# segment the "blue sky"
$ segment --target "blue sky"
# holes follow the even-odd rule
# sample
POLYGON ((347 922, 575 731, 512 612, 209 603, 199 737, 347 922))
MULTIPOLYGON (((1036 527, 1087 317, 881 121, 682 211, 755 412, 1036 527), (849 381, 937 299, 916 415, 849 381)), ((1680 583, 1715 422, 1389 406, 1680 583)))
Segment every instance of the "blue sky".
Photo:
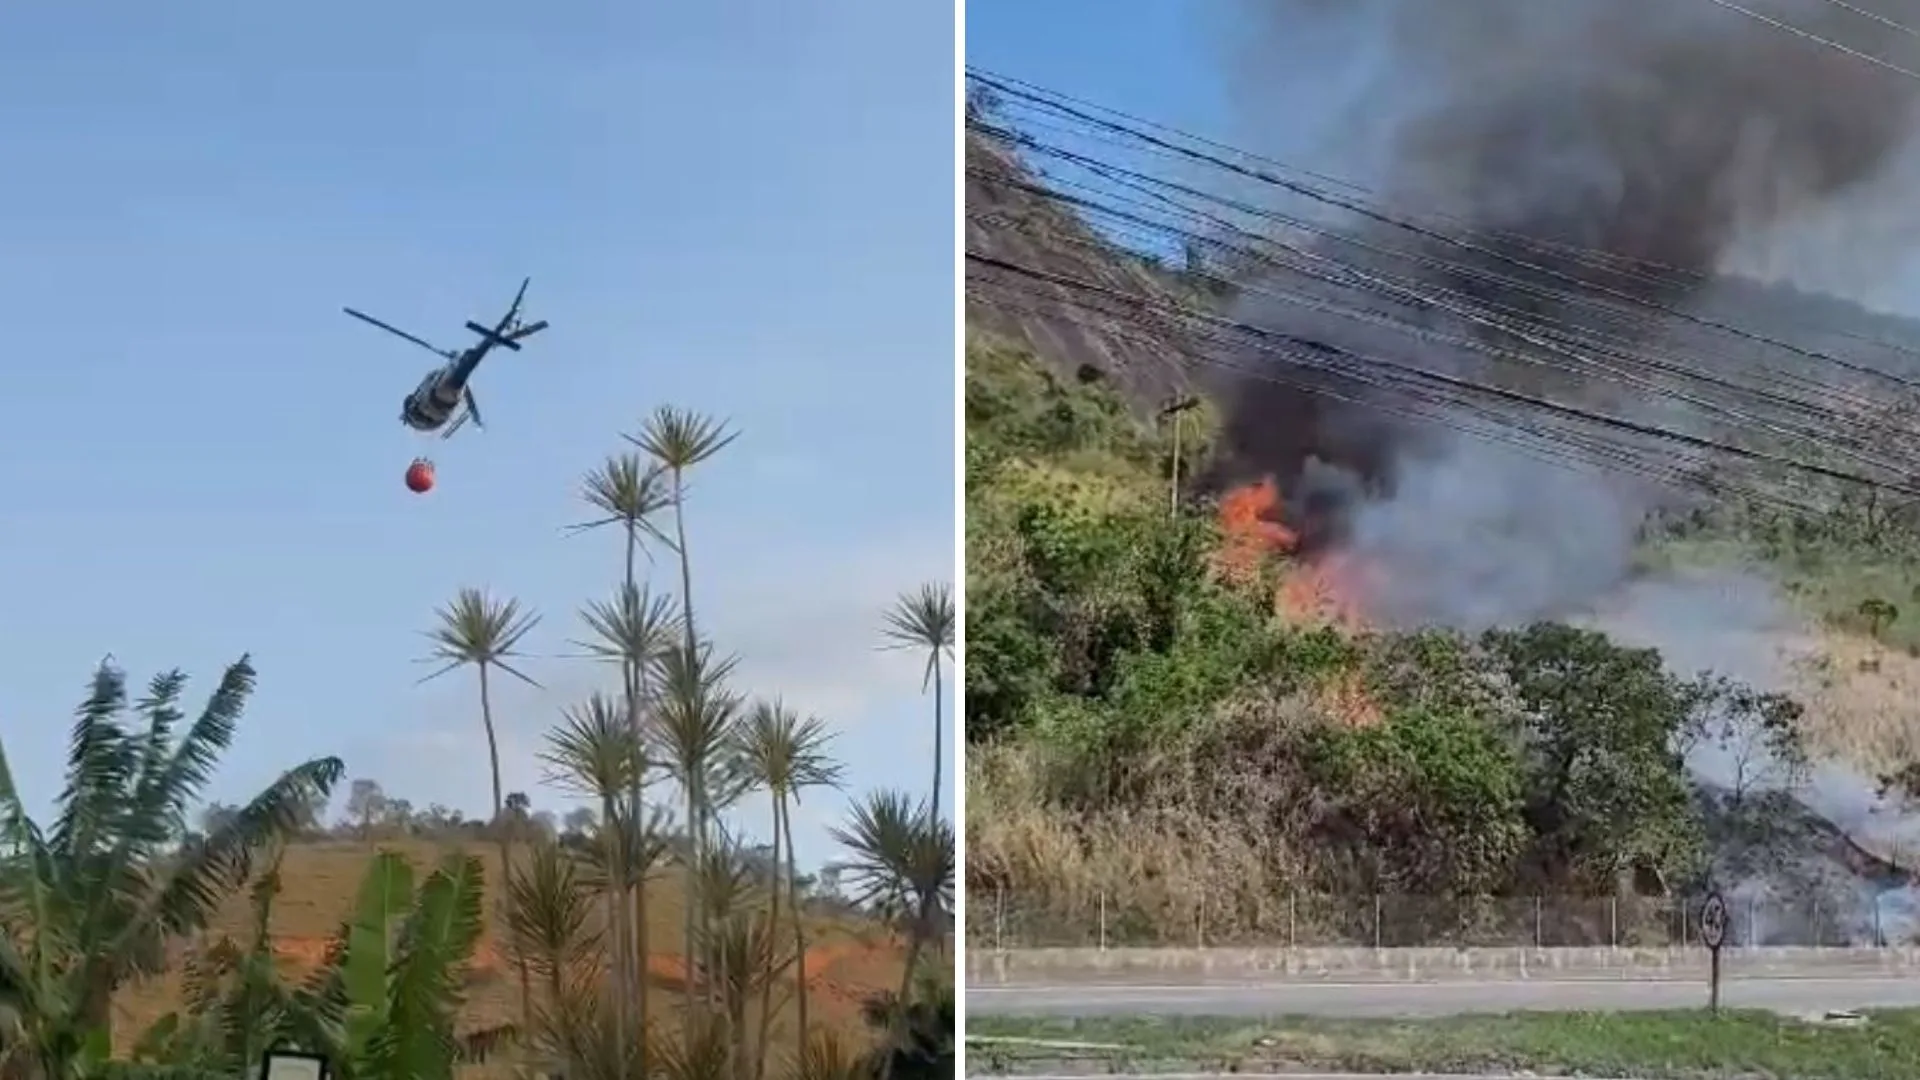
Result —
MULTIPOLYGON (((1053 0, 1041 5, 1012 0, 973 0, 967 7, 967 64, 1261 153, 1331 169, 1332 134, 1349 131, 1342 110, 1376 70, 1380 43, 1363 21, 1335 20, 1274 33, 1256 10, 1262 0, 1221 0, 1207 4, 1143 3, 1126 5, 1124 18, 1100 0, 1053 0)), ((1210 188, 1221 186, 1219 173, 1203 173, 1210 188)), ((1102 145, 1097 152, 1111 159, 1114 149, 1102 145)))
MULTIPOLYGON (((500 709, 508 786, 558 808, 532 756, 560 706, 605 683, 596 669, 566 658, 582 601, 607 594, 618 570, 615 538, 561 533, 584 515, 577 482, 656 406, 668 402, 731 416, 743 437, 696 476, 690 509, 699 605, 720 644, 742 655, 741 688, 784 697, 835 722, 853 787, 926 786, 933 732, 916 659, 876 650, 881 613, 898 591, 953 576, 953 29, 948 7, 886 0, 721 0, 700 4, 334 3, 321 7, 194 0, 179 4, 37 5, 11 15, 0 107, 9 153, 0 188, 0 294, 11 317, 0 391, 6 526, 0 533, 0 736, 36 803, 53 798, 69 715, 98 657, 111 650, 138 679, 180 665, 209 687, 224 663, 251 649, 261 687, 214 795, 238 798, 296 759, 332 752, 400 797, 482 810, 488 786, 470 678, 415 685, 434 608, 466 584, 517 596, 544 614, 527 666, 546 689, 507 691, 500 709), (398 425, 398 404, 433 358, 341 315, 346 303, 453 346, 464 319, 494 316, 530 274, 529 311, 554 325, 521 354, 488 358, 475 383, 490 428, 438 444, 398 425), (416 498, 400 482, 408 461, 424 451, 439 463, 439 489, 416 498)), ((803 860, 829 857, 825 826, 845 801, 826 795, 795 818, 803 860)))
MULTIPOLYGON (((1100 0, 971 0, 967 6, 967 63, 1259 153, 1280 162, 1378 188, 1384 180, 1395 120, 1436 103, 1405 51, 1395 57, 1385 23, 1403 4, 1347 2, 1321 5, 1333 17, 1301 19, 1303 5, 1254 0, 1114 4, 1100 0)), ((1912 140, 1895 166, 1866 189, 1772 233, 1749 238, 1732 254, 1738 272, 1793 279, 1804 287, 1853 298, 1874 309, 1920 315, 1920 262, 1909 255, 1920 224, 1904 194, 1920 171, 1920 140, 1912 140)), ((1236 184, 1218 170, 1195 167, 1187 173, 1199 186, 1270 204, 1271 188, 1236 184)), ((1046 130, 1042 136, 1107 160, 1130 160, 1127 152, 1046 130)), ((1162 176, 1182 172, 1164 159, 1143 157, 1131 160, 1162 176)), ((1317 209, 1294 199, 1283 206, 1289 212, 1314 214, 1317 209)), ((1738 13, 1708 9, 1701 17, 1739 21, 1738 13)))

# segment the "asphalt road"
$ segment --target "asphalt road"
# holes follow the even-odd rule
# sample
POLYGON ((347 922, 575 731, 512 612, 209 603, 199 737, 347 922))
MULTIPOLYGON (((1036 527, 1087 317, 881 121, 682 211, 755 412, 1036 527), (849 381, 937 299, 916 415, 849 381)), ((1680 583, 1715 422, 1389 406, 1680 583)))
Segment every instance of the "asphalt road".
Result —
MULTIPOLYGON (((1367 1075, 1362 1072, 1128 1072, 1133 1080, 1245 1080, 1250 1076, 1283 1076, 1288 1080, 1382 1080, 1378 1071, 1367 1075)), ((1020 1072, 1013 1080, 1090 1080, 1088 1072, 1020 1072)), ((1485 1073, 1472 1076, 1456 1076, 1450 1072, 1421 1072, 1418 1080, 1489 1080, 1485 1073)))
MULTIPOLYGON (((966 993, 969 1014, 1077 1016, 1127 1015, 1393 1017, 1412 1017, 1524 1011, 1625 1011, 1699 1008, 1708 1002, 1705 982, 1606 980, 1509 980, 1484 982, 1386 983, 1217 982, 1157 985, 1079 984, 1016 986, 970 986, 966 993)), ((1793 1014, 1887 1007, 1920 1007, 1920 979, 1877 977, 1851 978, 1737 978, 1723 983, 1722 1004, 1729 1008, 1764 1009, 1793 1014)))

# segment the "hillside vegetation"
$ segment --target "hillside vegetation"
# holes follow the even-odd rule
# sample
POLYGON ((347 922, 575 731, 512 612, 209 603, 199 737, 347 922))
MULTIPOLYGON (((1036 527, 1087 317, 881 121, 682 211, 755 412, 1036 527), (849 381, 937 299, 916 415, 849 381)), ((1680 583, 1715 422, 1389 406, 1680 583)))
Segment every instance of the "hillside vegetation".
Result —
MULTIPOLYGON (((1492 935, 1559 943, 1676 938, 1671 898, 1696 892, 1746 842, 1806 824, 1790 793, 1813 759, 1843 750, 1890 774, 1912 758, 1890 697, 1885 719, 1862 723, 1855 712, 1879 680, 1914 678, 1902 635, 1920 610, 1893 612, 1887 593, 1919 579, 1903 525, 1853 509, 1810 524, 1743 511, 1697 515, 1650 530, 1647 560, 1757 566, 1781 579, 1810 616, 1806 684, 1792 693, 1765 692, 1715 675, 1679 676, 1654 651, 1627 647, 1596 631, 1552 622, 1479 634, 1374 632, 1361 622, 1307 616, 1281 601, 1305 574, 1276 526, 1185 495, 1172 506, 1173 438, 1098 377, 1063 378, 1057 367, 980 333, 968 347, 968 872, 976 941, 1066 944, 1099 926, 1108 943, 1328 939, 1414 944, 1492 935), (1765 760, 1772 774, 1751 790, 1714 790, 1697 783, 1687 759, 1703 748, 1765 760), (1523 903, 1541 895, 1607 898, 1608 907, 1523 903), (1385 913, 1362 897, 1393 900, 1385 913)), ((1203 412, 1182 431, 1181 477, 1204 468, 1213 424, 1203 412)))

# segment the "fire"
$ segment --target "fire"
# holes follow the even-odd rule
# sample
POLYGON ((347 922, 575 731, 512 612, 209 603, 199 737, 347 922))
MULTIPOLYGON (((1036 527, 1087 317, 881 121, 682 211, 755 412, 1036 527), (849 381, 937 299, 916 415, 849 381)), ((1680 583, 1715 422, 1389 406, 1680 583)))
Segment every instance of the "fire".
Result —
MULTIPOLYGON (((1260 583, 1262 570, 1277 557, 1296 554, 1300 534, 1284 523, 1281 494, 1275 481, 1270 477, 1231 490, 1220 500, 1218 521, 1223 539, 1216 557, 1216 570, 1225 580, 1248 587, 1260 583)), ((1334 551, 1308 559, 1290 559, 1285 565, 1274 596, 1275 612, 1293 623, 1331 625, 1356 632, 1365 628, 1360 599, 1365 568, 1347 556, 1334 551)), ((1358 727, 1379 721, 1381 713, 1359 672, 1348 672, 1320 688, 1320 704, 1343 721, 1358 727)))
POLYGON ((1222 576, 1237 583, 1252 584, 1269 558, 1274 555, 1292 552, 1298 543, 1298 535, 1278 521, 1280 498, 1278 487, 1270 478, 1229 491, 1219 504, 1219 521, 1223 540, 1217 556, 1217 567, 1222 576))

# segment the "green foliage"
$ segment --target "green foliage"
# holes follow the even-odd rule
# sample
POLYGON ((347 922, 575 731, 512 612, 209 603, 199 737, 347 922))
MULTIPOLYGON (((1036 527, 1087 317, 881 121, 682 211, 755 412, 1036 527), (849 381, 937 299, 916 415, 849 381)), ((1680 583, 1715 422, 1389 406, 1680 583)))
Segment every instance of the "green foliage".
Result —
POLYGON ((882 993, 863 1002, 862 1015, 870 1029, 881 1035, 878 1043, 856 1067, 876 1076, 888 1071, 895 1080, 947 1080, 955 1075, 955 1046, 958 1023, 950 970, 926 968, 915 976, 917 992, 904 1005, 895 993, 882 993))
POLYGON ((1541 623, 1521 630, 1489 632, 1483 641, 1515 695, 1522 736, 1529 753, 1527 815, 1534 838, 1530 869, 1544 882, 1581 881, 1597 887, 1625 866, 1650 865, 1666 870, 1691 867, 1699 854, 1699 837, 1680 742, 1708 703, 1705 687, 1671 676, 1654 650, 1621 648, 1598 632, 1541 623))
POLYGON ((454 1063, 468 1055, 453 1029, 466 972, 481 932, 482 873, 479 859, 453 854, 416 889, 413 868, 401 855, 384 851, 373 858, 359 888, 353 915, 339 933, 325 963, 299 987, 288 987, 277 972, 267 928, 280 883, 277 868, 255 884, 253 932, 244 948, 227 939, 196 955, 188 964, 185 1009, 164 1016, 140 1036, 134 1054, 135 1062, 232 1076, 245 1074, 268 1048, 280 1043, 327 1056, 340 1080, 428 1080, 451 1077, 454 1063))
MULTIPOLYGON (((1211 581, 1208 560, 1215 538, 1206 520, 1168 514, 1162 475, 1171 471, 1170 443, 1137 420, 1115 394, 1099 383, 1062 383, 1023 353, 978 345, 970 349, 967 393, 969 476, 969 650, 966 731, 976 742, 1024 727, 1046 727, 1091 754, 1111 739, 1126 745, 1150 733, 1129 719, 1189 720, 1221 697, 1246 664, 1274 652, 1281 642, 1252 597, 1231 595, 1211 581)), ((1190 435, 1185 447, 1204 448, 1204 436, 1190 435)))
POLYGON ((1733 565, 1760 570, 1776 579, 1809 615, 1846 631, 1863 633, 1898 648, 1920 648, 1920 603, 1920 579, 1920 505, 1890 506, 1874 495, 1838 497, 1821 513, 1788 513, 1773 506, 1729 503, 1663 520, 1649 530, 1649 558, 1657 561, 1733 565))
MULTIPOLYGON (((1168 512, 1171 441, 1145 424, 1100 380, 1063 381, 1024 353, 975 344, 968 355, 968 739, 1033 749, 1030 795, 1071 831, 1103 816, 1187 814, 1173 836, 1235 835, 1266 858, 1298 858, 1267 869, 1285 887, 1481 895, 1543 889, 1612 892, 1625 879, 1680 882, 1702 867, 1702 827, 1684 754, 1704 741, 1755 746, 1786 769, 1801 763, 1793 702, 1712 678, 1683 679, 1668 671, 1657 652, 1624 647, 1595 632, 1550 623, 1468 637, 1439 631, 1359 634, 1276 619, 1271 584, 1229 586, 1212 569, 1220 537, 1205 504, 1168 512)), ((1022 862, 1016 843, 982 862, 1002 873, 1022 862)), ((1181 462, 1182 476, 1201 471, 1203 457, 1181 462)), ((1034 881, 1035 892, 1072 893, 1034 881)))
POLYGON ((228 937, 187 957, 183 971, 184 1009, 164 1015, 140 1035, 132 1052, 135 1063, 173 1069, 195 1069, 211 1074, 232 1076, 245 1073, 271 1044, 293 1007, 292 994, 278 974, 269 928, 273 902, 281 887, 279 859, 252 885, 250 933, 243 945, 228 937))
POLYGON ((1489 892, 1501 887, 1528 837, 1523 814, 1524 776, 1515 750, 1476 716, 1414 711, 1396 714, 1375 727, 1321 729, 1309 739, 1309 775, 1326 800, 1329 825, 1323 825, 1324 843, 1345 845, 1345 858, 1359 865, 1371 891, 1399 893, 1489 892))
POLYGON ((106 662, 97 669, 72 727, 66 778, 51 827, 43 830, 27 813, 8 756, 0 749, 0 960, 0 1015, 13 1018, 0 1031, 0 1047, 34 1080, 71 1080, 99 1068, 112 1049, 111 998, 121 985, 164 968, 167 941, 201 930, 222 901, 244 886, 260 853, 276 849, 307 820, 344 773, 339 759, 319 758, 292 768, 204 836, 191 835, 187 814, 200 800, 221 753, 229 747, 254 686, 255 671, 244 657, 229 668, 197 717, 189 724, 180 704, 188 679, 177 670, 153 679, 144 698, 130 704, 124 673, 106 662))

